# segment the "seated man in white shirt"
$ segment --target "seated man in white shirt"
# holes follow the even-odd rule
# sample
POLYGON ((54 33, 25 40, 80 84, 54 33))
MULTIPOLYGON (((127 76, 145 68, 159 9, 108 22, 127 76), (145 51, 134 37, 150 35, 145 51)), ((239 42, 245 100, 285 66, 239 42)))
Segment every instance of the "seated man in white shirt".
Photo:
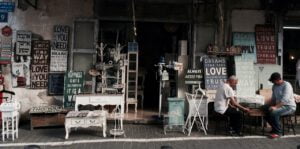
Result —
POLYGON ((235 88, 238 82, 238 79, 234 76, 230 76, 224 84, 223 82, 217 90, 215 99, 214 104, 214 110, 218 113, 228 116, 230 119, 230 126, 237 135, 242 136, 241 129, 242 125, 241 121, 242 117, 242 112, 238 110, 241 110, 245 112, 249 112, 249 109, 242 106, 238 103, 237 104, 236 98, 234 93, 233 88, 235 88))

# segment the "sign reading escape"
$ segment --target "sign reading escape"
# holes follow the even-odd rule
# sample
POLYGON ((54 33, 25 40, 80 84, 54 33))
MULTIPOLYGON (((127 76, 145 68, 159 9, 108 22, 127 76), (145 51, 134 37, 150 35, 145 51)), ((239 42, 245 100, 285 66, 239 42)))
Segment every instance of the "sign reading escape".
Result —
POLYGON ((225 58, 205 58, 203 63, 204 65, 204 70, 205 88, 208 89, 217 89, 220 84, 221 83, 227 79, 227 73, 226 62, 225 58))
POLYGON ((50 45, 50 41, 46 40, 43 40, 39 41, 33 41, 32 57, 31 66, 31 80, 30 87, 33 89, 40 89, 47 88, 48 84, 48 80, 49 64, 49 55, 50 45))
POLYGON ((83 84, 84 76, 83 72, 70 72, 66 73, 64 82, 64 107, 74 107, 75 103, 75 100, 74 95, 76 95, 82 92, 83 88, 83 84))

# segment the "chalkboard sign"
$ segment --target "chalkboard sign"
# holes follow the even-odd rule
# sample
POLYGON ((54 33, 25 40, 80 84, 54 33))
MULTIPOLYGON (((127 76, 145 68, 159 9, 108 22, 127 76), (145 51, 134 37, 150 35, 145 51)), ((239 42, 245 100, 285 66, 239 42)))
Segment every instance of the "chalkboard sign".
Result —
POLYGON ((200 69, 188 69, 185 75, 185 84, 191 84, 198 85, 202 82, 203 76, 202 70, 200 69))
POLYGON ((84 73, 82 72, 70 72, 66 73, 64 81, 64 107, 74 107, 75 105, 75 100, 74 95, 76 95, 82 92, 83 90, 84 77, 84 73))
POLYGON ((48 95, 63 95, 64 87, 64 73, 49 73, 48 86, 48 95))
POLYGON ((48 86, 48 82, 49 62, 49 57, 50 45, 50 41, 46 40, 42 40, 38 41, 36 39, 33 43, 32 54, 31 67, 30 72, 31 70, 31 79, 30 88, 35 89, 40 89, 47 88, 48 86))
POLYGON ((221 83, 227 79, 227 75, 226 60, 225 58, 205 58, 203 62, 204 66, 204 70, 205 88, 207 89, 214 90, 218 88, 220 84, 221 83))
POLYGON ((16 36, 17 36, 16 39, 16 55, 25 55, 30 56, 31 52, 31 43, 32 33, 30 31, 26 31, 18 30, 16 36))

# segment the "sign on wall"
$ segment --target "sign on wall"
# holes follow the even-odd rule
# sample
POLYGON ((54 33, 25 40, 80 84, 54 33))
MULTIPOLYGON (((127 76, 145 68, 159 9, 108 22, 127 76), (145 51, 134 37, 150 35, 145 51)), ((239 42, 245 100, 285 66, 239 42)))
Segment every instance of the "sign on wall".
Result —
POLYGON ((29 67, 30 69, 30 60, 28 57, 25 61, 22 56, 21 58, 21 62, 18 62, 12 61, 12 86, 15 87, 22 87, 29 86, 30 84, 30 72, 29 67))
POLYGON ((66 72, 67 70, 67 63, 68 55, 68 51, 60 50, 51 50, 50 68, 50 71, 59 72, 66 72))
POLYGON ((1 36, 1 40, 0 55, 0 64, 9 64, 11 63, 12 51, 12 38, 11 36, 7 37, 5 36, 1 36))
POLYGON ((202 69, 188 69, 185 75, 185 84, 191 84, 198 85, 202 82, 203 76, 202 69))
POLYGON ((59 25, 55 25, 54 28, 54 37, 52 45, 52 49, 55 50, 66 50, 68 49, 69 33, 70 29, 69 26, 59 25))
POLYGON ((64 87, 64 75, 66 74, 62 73, 49 73, 48 88, 48 95, 63 95, 64 87))
POLYGON ((273 26, 263 25, 256 25, 255 27, 256 39, 257 57, 257 63, 264 64, 276 64, 276 46, 275 35, 275 31, 273 26))
POLYGON ((251 60, 254 62, 256 62, 256 50, 255 37, 255 33, 253 32, 234 32, 233 35, 233 45, 241 48, 241 52, 242 56, 240 56, 244 59, 251 60))
POLYGON ((13 2, 0 2, 0 11, 3 12, 13 12, 15 8, 15 3, 13 2))
POLYGON ((17 36, 16 39, 16 55, 25 55, 30 56, 31 52, 31 41, 32 33, 29 31, 24 31, 18 30, 16 36, 17 36))
POLYGON ((35 89, 40 89, 47 88, 48 84, 48 80, 49 64, 49 57, 50 45, 50 41, 46 40, 34 40, 33 43, 32 53, 31 68, 31 79, 30 88, 35 89))
POLYGON ((236 77, 238 78, 237 91, 237 96, 242 97, 254 97, 255 95, 255 73, 253 61, 250 60, 240 59, 240 57, 235 57, 235 63, 236 77))
POLYGON ((64 107, 74 107, 75 105, 75 99, 74 95, 76 95, 82 92, 83 91, 83 87, 84 73, 82 72, 70 72, 66 73, 64 81, 64 107))
POLYGON ((0 12, 0 22, 8 22, 8 13, 6 12, 0 12))
POLYGON ((218 88, 220 84, 226 80, 227 78, 227 77, 226 58, 205 58, 203 62, 204 68, 204 72, 205 88, 214 90, 218 88))

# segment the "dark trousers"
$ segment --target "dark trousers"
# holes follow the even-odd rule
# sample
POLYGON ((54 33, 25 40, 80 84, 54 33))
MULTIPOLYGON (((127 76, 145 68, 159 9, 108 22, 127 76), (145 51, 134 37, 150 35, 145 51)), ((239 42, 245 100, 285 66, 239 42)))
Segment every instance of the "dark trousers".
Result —
POLYGON ((242 124, 241 120, 242 118, 242 112, 237 110, 236 108, 228 107, 224 114, 225 115, 229 117, 230 119, 230 121, 229 126, 233 128, 234 131, 238 133, 241 132, 242 124))

